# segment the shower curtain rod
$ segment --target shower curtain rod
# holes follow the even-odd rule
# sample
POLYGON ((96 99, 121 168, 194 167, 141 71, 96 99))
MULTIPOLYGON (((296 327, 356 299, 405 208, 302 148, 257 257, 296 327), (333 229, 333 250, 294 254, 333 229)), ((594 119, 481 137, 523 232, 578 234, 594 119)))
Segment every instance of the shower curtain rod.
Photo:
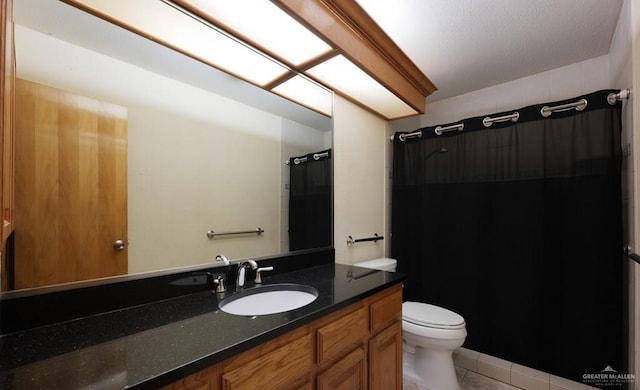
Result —
POLYGON ((460 123, 458 124, 447 126, 439 126, 434 130, 435 134, 440 135, 447 132, 456 131, 462 132, 464 128, 464 123, 460 123))
POLYGON ((503 122, 508 121, 517 122, 520 116, 518 112, 514 112, 513 114, 496 117, 493 118, 489 117, 485 117, 482 122, 485 127, 489 127, 495 122, 503 122))
POLYGON ((616 101, 626 100, 630 98, 631 92, 632 91, 628 88, 621 90, 617 93, 612 93, 608 95, 607 100, 609 104, 614 105, 616 101))
POLYGON ((577 111, 583 111, 587 106, 589 102, 585 99, 580 99, 578 101, 551 107, 545 106, 540 110, 540 114, 544 117, 549 117, 552 113, 556 112, 560 112, 567 111, 573 109, 577 111))
MULTIPOLYGON (((327 151, 320 153, 316 153, 313 155, 313 159, 317 161, 321 158, 328 157, 328 152, 327 151)), ((299 164, 307 161, 307 156, 300 158, 295 158, 294 160, 294 164, 299 164)), ((289 165, 290 164, 289 160, 286 160, 284 164, 289 165)))
MULTIPOLYGON (((587 107, 588 103, 587 99, 581 99, 575 102, 550 107, 545 105, 540 111, 541 115, 546 118, 555 112, 567 111, 573 109, 581 111, 587 107)), ((510 121, 517 122, 520 114, 516 111, 511 114, 497 117, 485 117, 482 122, 485 127, 490 127, 493 123, 510 121)), ((610 93, 607 97, 607 102, 611 105, 615 105, 617 101, 626 100, 630 98, 631 90, 627 88, 619 90, 617 93, 610 93)), ((463 131, 464 127, 464 122, 448 126, 437 126, 434 131, 438 135, 452 131, 463 131)), ((422 138, 423 133, 421 129, 413 132, 399 134, 398 139, 402 141, 413 138, 422 138)), ((393 142, 394 134, 388 138, 393 142)))
MULTIPOLYGON (((415 137, 421 138, 422 136, 422 131, 418 131, 414 132, 405 134, 400 134, 399 137, 400 140, 403 141, 410 138, 417 138, 415 137)), ((391 136, 389 141, 393 141, 393 136, 391 136)))

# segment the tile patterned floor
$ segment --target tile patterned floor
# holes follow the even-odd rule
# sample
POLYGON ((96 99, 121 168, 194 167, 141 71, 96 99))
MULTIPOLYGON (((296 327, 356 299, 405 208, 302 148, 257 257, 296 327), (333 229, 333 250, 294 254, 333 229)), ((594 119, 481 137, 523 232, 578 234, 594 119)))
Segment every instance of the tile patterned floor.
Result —
MULTIPOLYGON (((462 390, 519 390, 519 388, 513 386, 476 373, 456 366, 456 372, 461 389, 462 390)), ((415 384, 410 382, 406 383, 403 384, 403 390, 422 390, 415 384)))

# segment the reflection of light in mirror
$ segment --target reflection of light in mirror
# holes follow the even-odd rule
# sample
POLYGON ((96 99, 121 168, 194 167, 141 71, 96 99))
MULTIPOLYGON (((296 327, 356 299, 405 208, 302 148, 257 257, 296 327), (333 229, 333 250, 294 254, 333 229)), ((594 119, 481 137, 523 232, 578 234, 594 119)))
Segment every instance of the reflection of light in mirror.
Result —
POLYGON ((287 71, 284 67, 261 54, 203 23, 194 23, 194 19, 182 12, 162 2, 151 0, 112 0, 108 1, 96 0, 78 0, 73 3, 78 3, 114 18, 120 22, 132 26, 159 41, 164 42, 173 47, 178 48, 194 57, 258 85, 264 85, 282 75, 287 71))
MULTIPOLYGON (((279 131, 272 130, 267 126, 255 126, 243 108, 225 97, 188 84, 178 82, 174 79, 155 72, 147 71, 140 67, 98 53, 96 46, 89 50, 21 26, 17 24, 15 28, 16 52, 18 59, 18 77, 96 97, 125 106, 154 107, 165 112, 187 117, 215 126, 219 126, 275 140, 280 140, 279 131)), ((198 70, 191 61, 175 62, 169 56, 157 57, 194 73, 198 70)))
POLYGON ((332 93, 326 89, 309 80, 299 75, 292 78, 272 89, 272 91, 328 116, 331 116, 332 102, 332 93))
POLYGON ((298 65, 330 51, 332 48, 271 2, 264 0, 236 0, 232 1, 189 0, 176 2, 180 3, 191 4, 235 31, 239 32, 252 41, 293 64, 298 65))
POLYGON ((418 114, 417 111, 408 105, 343 56, 338 55, 308 70, 306 73, 344 93, 348 96, 354 97, 358 101, 389 118, 394 118, 418 114))

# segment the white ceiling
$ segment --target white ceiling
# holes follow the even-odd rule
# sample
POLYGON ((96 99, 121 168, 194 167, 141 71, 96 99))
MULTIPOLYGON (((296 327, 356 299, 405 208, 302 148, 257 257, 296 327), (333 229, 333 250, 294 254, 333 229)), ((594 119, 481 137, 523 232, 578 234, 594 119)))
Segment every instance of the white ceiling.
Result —
POLYGON ((439 89, 427 99, 434 101, 484 88, 599 56, 608 53, 619 15, 623 0, 377 0, 356 0, 365 10, 388 34, 439 89))
MULTIPOLYGON (((602 55, 607 54, 616 25, 623 0, 356 0, 431 80, 439 89, 427 99, 434 101, 495 85, 602 55)), ((215 75, 216 70, 197 64, 177 63, 188 59, 167 59, 170 51, 150 48, 142 38, 126 33, 55 0, 14 1, 16 23, 131 62, 146 68, 161 67, 154 70, 168 75, 180 68, 191 78, 207 73, 207 83, 197 82, 201 87, 229 85, 224 95, 246 95, 246 91, 239 89, 237 83, 227 82, 228 77, 215 75)), ((262 106, 252 100, 251 105, 262 106)), ((261 102, 269 100, 261 96, 261 102)), ((283 112, 292 111, 286 107, 283 112)))

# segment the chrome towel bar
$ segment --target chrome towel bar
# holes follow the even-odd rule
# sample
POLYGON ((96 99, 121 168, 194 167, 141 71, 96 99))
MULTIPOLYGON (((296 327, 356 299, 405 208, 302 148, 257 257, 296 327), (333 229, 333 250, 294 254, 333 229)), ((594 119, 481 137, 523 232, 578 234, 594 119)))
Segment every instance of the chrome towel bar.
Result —
POLYGON ((261 235, 264 231, 263 229, 259 227, 259 228, 252 230, 239 231, 227 232, 216 232, 212 230, 208 230, 206 234, 209 239, 211 239, 217 236, 231 235, 246 234, 254 234, 261 235))
POLYGON ((365 238, 353 239, 353 237, 352 236, 348 236, 347 243, 348 246, 351 246, 356 243, 361 242, 365 242, 372 241, 376 242, 380 240, 384 240, 384 236, 380 236, 376 233, 374 233, 374 236, 365 238))
POLYGON ((625 250, 625 254, 632 260, 640 264, 640 255, 637 254, 633 252, 631 248, 628 246, 624 248, 625 250))

